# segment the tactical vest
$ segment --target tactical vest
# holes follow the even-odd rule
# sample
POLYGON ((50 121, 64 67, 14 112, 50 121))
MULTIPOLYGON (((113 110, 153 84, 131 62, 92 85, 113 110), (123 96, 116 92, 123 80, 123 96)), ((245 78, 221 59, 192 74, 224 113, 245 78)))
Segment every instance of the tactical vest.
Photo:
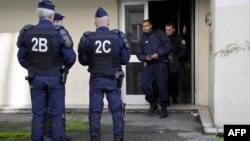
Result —
POLYGON ((104 33, 96 32, 90 33, 89 38, 88 38, 90 42, 89 53, 90 53, 89 64, 89 72, 92 74, 94 74, 102 76, 103 74, 107 74, 116 68, 116 69, 121 67, 121 59, 119 53, 116 49, 115 45, 115 41, 117 38, 116 33, 110 31, 104 33))
POLYGON ((60 51, 54 46, 54 34, 57 30, 53 27, 49 27, 39 28, 35 26, 34 26, 27 31, 26 46, 29 50, 28 61, 29 59, 29 71, 36 75, 53 75, 57 73, 58 73, 59 68, 63 63, 63 59, 60 55, 60 51))

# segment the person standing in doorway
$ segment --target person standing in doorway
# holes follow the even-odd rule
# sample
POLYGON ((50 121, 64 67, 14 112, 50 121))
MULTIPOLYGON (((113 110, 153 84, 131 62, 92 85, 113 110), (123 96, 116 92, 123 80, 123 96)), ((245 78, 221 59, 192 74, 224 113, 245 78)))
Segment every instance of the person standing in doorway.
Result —
POLYGON ((143 92, 144 92, 146 101, 149 102, 150 106, 148 113, 150 115, 156 110, 158 109, 158 106, 156 97, 152 89, 152 85, 155 80, 156 84, 159 93, 160 101, 159 106, 160 104, 161 108, 160 118, 165 118, 168 116, 167 109, 167 90, 166 86, 167 76, 167 67, 165 61, 165 57, 170 50, 171 50, 171 46, 170 41, 164 32, 160 30, 154 30, 153 31, 151 22, 148 20, 143 20, 142 23, 143 34, 142 34, 138 43, 137 51, 136 52, 137 58, 141 61, 146 63, 146 65, 143 71, 142 76, 141 84, 143 92))
POLYGON ((81 38, 78 47, 78 58, 80 63, 84 66, 88 66, 88 70, 90 73, 89 86, 90 84, 89 95, 89 115, 90 135, 91 141, 101 141, 101 116, 103 109, 104 104, 103 102, 104 94, 106 94, 106 97, 109 104, 108 106, 110 111, 112 115, 113 123, 113 133, 114 141, 123 141, 124 131, 123 103, 121 98, 121 91, 122 81, 124 74, 122 70, 121 65, 125 65, 129 63, 130 56, 128 50, 129 46, 128 41, 125 36, 121 31, 117 30, 109 30, 109 16, 107 12, 101 7, 99 7, 96 12, 95 17, 96 32, 85 32, 81 38))
POLYGON ((39 23, 36 25, 27 25, 22 28, 18 37, 17 43, 18 51, 17 55, 20 65, 25 68, 28 72, 28 79, 30 86, 32 109, 32 120, 31 137, 33 141, 43 141, 45 134, 45 120, 48 107, 48 103, 50 103, 50 114, 52 117, 52 139, 55 141, 65 141, 65 121, 64 117, 65 111, 65 77, 62 77, 66 70, 70 69, 76 61, 76 55, 73 49, 73 43, 69 34, 64 29, 64 32, 59 32, 63 30, 56 29, 53 25, 54 13, 55 5, 51 1, 47 0, 43 0, 38 3, 37 13, 39 18, 39 23))
POLYGON ((169 95, 170 97, 171 95, 173 104, 178 104, 179 86, 180 68, 180 62, 183 58, 185 55, 187 51, 186 42, 180 35, 178 35, 175 33, 176 29, 174 24, 172 23, 167 23, 165 26, 165 31, 171 42, 172 46, 170 53, 169 52, 167 56, 168 72, 169 76, 168 85, 169 95))

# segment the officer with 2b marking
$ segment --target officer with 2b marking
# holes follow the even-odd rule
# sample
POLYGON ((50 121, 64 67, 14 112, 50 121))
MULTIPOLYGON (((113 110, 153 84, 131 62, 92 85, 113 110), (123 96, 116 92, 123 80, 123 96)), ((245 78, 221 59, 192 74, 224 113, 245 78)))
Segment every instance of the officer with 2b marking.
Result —
POLYGON ((71 38, 69 34, 66 29, 61 26, 60 28, 53 27, 53 22, 55 5, 51 1, 47 0, 43 0, 38 3, 37 13, 39 18, 39 23, 36 25, 28 25, 24 26, 20 32, 17 43, 19 49, 17 54, 18 60, 22 67, 27 69, 29 76, 28 78, 30 86, 31 91, 32 113, 33 114, 32 121, 31 137, 33 141, 43 141, 45 133, 45 119, 48 106, 48 103, 50 103, 50 114, 52 117, 52 139, 55 141, 65 141, 65 121, 64 117, 65 109, 65 80, 61 77, 63 73, 62 70, 62 66, 65 66, 66 69, 70 69, 75 62, 76 58, 76 55, 73 49, 73 43, 71 38))
POLYGON ((81 38, 79 43, 78 50, 79 55, 78 56, 79 62, 84 66, 88 66, 88 70, 90 73, 89 86, 90 84, 89 97, 90 101, 89 106, 89 117, 90 133, 91 141, 101 141, 101 115, 103 111, 103 99, 105 93, 109 104, 109 109, 112 115, 113 123, 113 129, 114 141, 123 141, 124 127, 124 121, 122 111, 123 105, 121 97, 121 79, 124 75, 122 71, 121 65, 125 65, 129 62, 130 56, 128 50, 129 45, 127 40, 125 36, 121 31, 117 30, 109 30, 109 17, 107 12, 101 7, 99 7, 96 12, 95 17, 96 32, 85 32, 81 38))

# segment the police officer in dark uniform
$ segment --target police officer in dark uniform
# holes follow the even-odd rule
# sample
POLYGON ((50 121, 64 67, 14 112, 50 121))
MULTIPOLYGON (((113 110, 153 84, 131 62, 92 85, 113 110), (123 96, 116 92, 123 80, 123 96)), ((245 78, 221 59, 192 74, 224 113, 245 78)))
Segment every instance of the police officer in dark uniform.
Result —
POLYGON ((167 69, 165 61, 164 62, 165 58, 164 58, 171 48, 170 42, 168 38, 164 32, 160 30, 152 30, 152 25, 150 21, 145 19, 142 23, 143 34, 142 34, 140 39, 138 43, 137 52, 137 56, 140 61, 146 62, 146 65, 143 71, 142 76, 142 80, 141 84, 143 92, 144 92, 146 101, 150 103, 149 114, 152 114, 158 108, 157 104, 157 100, 153 93, 152 86, 152 85, 155 80, 159 93, 160 101, 159 106, 160 104, 161 108, 160 118, 165 118, 168 116, 167 111, 167 90, 166 86, 167 76, 167 69))
MULTIPOLYGON (((52 116, 50 114, 50 105, 48 102, 48 109, 46 117, 45 132, 44 141, 51 141, 52 139, 52 116)), ((60 13, 56 12, 54 15, 53 25, 58 29, 60 30, 64 30, 66 29, 62 27, 63 25, 63 20, 65 16, 64 16, 60 13)), ((68 136, 66 133, 65 138, 67 140, 71 140, 71 136, 68 136)), ((65 31, 61 31, 59 32, 63 32, 65 31)))
POLYGON ((64 16, 60 13, 56 12, 54 15, 53 25, 56 26, 56 25, 63 26, 63 20, 65 16, 64 16))
POLYGON ((165 25, 165 31, 167 35, 170 39, 172 46, 172 48, 170 52, 167 56, 168 71, 169 75, 168 86, 169 94, 172 96, 173 100, 173 104, 178 104, 179 85, 180 67, 180 62, 183 58, 185 55, 187 51, 186 42, 180 35, 175 34, 175 27, 173 23, 169 23, 165 25))
POLYGON ((28 25, 24 26, 20 32, 17 43, 19 49, 17 54, 18 60, 22 67, 28 70, 28 80, 30 85, 32 108, 32 129, 31 137, 33 141, 43 141, 45 133, 45 119, 48 106, 48 103, 50 103, 50 114, 52 117, 52 136, 53 140, 58 141, 65 141, 65 121, 64 117, 65 109, 65 75, 75 62, 76 58, 76 55, 73 49, 73 43, 70 36, 65 28, 61 26, 55 27, 53 26, 54 10, 55 6, 50 0, 44 0, 38 3, 37 13, 39 18, 39 23, 36 25, 28 25))
POLYGON ((109 30, 109 17, 106 11, 101 7, 99 7, 96 12, 95 17, 96 32, 85 32, 81 38, 79 43, 78 50, 79 55, 78 56, 79 62, 84 66, 88 66, 88 71, 90 72, 90 76, 89 85, 90 85, 89 96, 90 101, 89 106, 89 115, 90 133, 91 141, 101 141, 101 115, 103 111, 103 105, 104 107, 103 99, 105 93, 109 104, 108 106, 110 111, 112 115, 113 123, 113 131, 114 141, 123 141, 124 127, 124 121, 122 112, 122 108, 123 103, 121 97, 121 82, 124 75, 122 71, 121 65, 125 65, 129 62, 130 56, 128 50, 129 45, 125 36, 121 31, 117 30, 109 30))

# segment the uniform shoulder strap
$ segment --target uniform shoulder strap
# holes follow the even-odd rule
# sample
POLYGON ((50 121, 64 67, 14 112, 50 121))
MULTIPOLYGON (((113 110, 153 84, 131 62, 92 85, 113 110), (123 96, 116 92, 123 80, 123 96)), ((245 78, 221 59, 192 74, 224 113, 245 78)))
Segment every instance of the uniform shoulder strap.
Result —
POLYGON ((126 48, 130 48, 130 44, 126 36, 123 32, 118 29, 115 29, 111 30, 111 31, 117 34, 122 37, 124 44, 126 48))
POLYGON ((22 40, 24 35, 26 31, 34 26, 35 25, 27 24, 29 25, 25 25, 20 31, 17 42, 17 46, 19 49, 22 45, 20 44, 22 44, 22 40))

